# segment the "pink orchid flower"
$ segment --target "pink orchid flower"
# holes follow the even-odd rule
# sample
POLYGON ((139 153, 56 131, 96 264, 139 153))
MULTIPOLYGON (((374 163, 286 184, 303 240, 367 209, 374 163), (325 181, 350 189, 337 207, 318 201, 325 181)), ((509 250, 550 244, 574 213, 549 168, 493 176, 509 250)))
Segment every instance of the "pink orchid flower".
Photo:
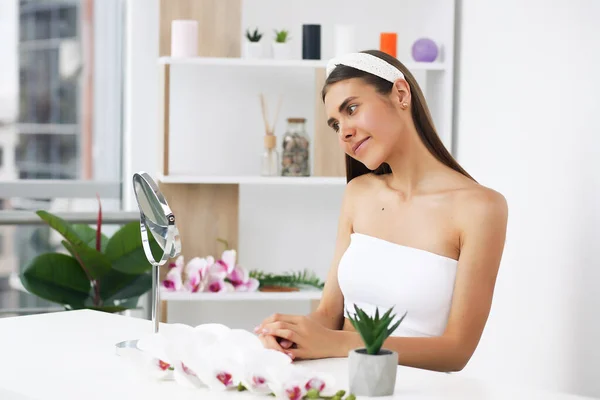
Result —
POLYGON ((225 250, 222 254, 221 258, 214 263, 214 272, 220 271, 225 273, 225 276, 229 275, 233 270, 236 264, 236 260, 237 254, 236 250, 231 249, 229 250, 225 250))
POLYGON ((259 282, 257 279, 249 277, 249 273, 246 269, 239 265, 236 265, 232 271, 226 278, 231 282, 233 286, 236 291, 245 292, 249 292, 256 291, 259 286, 259 282))
POLYGON ((279 351, 265 348, 261 345, 262 348, 248 349, 239 352, 242 358, 240 362, 243 368, 240 374, 240 381, 250 392, 262 394, 267 394, 271 393, 271 389, 268 384, 269 378, 268 368, 277 368, 286 366, 292 362, 291 358, 279 351))
POLYGON ((227 292, 231 292, 235 290, 232 284, 228 282, 223 278, 219 274, 215 275, 209 273, 205 287, 205 292, 222 293, 227 292))
POLYGON ((176 267, 169 270, 164 280, 162 281, 161 290, 172 292, 175 291, 179 291, 183 288, 182 275, 181 271, 176 267))
POLYGON ((320 372, 316 372, 299 365, 293 364, 275 366, 269 364, 268 371, 268 384, 273 393, 278 397, 283 397, 293 399, 299 399, 306 395, 309 390, 314 389, 318 391, 321 396, 331 396, 335 394, 334 383, 334 379, 331 375, 320 372))
POLYGON ((211 260, 207 260, 207 258, 194 257, 185 267, 186 280, 184 284, 185 289, 191 292, 200 292, 204 291, 205 284, 209 266, 210 266, 209 261, 213 261, 211 256, 211 260))
POLYGON ((234 375, 234 371, 237 367, 233 356, 233 352, 240 349, 227 342, 225 338, 231 330, 228 328, 224 329, 220 324, 208 324, 196 328, 195 335, 195 342, 187 352, 184 362, 209 389, 221 391, 236 388, 239 382, 234 375))
POLYGON ((175 261, 169 264, 169 270, 165 278, 161 284, 161 290, 172 292, 181 290, 183 286, 182 277, 182 273, 184 265, 184 260, 183 256, 179 256, 175 261))

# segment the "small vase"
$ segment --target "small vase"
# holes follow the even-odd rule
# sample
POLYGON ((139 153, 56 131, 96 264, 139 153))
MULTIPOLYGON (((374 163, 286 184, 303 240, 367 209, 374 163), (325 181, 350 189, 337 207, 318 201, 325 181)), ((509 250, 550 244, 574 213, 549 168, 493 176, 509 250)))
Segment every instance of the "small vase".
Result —
POLYGON ((398 363, 398 356, 396 352, 382 348, 379 353, 375 355, 368 354, 365 348, 351 350, 348 355, 349 391, 357 396, 377 397, 382 396, 390 396, 394 393, 398 363))
POLYGON ((291 47, 290 42, 285 42, 281 43, 279 42, 275 42, 273 43, 272 44, 272 50, 273 58, 279 60, 283 60, 290 59, 291 57, 291 47))
POLYGON ((246 41, 245 44, 245 58, 250 59, 259 59, 263 58, 263 47, 261 43, 259 42, 254 42, 246 41))

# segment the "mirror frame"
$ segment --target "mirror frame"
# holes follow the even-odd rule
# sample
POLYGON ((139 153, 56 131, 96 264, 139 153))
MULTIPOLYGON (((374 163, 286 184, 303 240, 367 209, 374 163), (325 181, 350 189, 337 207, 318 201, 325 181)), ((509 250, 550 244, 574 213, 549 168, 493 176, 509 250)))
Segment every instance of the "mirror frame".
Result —
POLYGON ((159 283, 160 277, 160 266, 165 264, 168 259, 175 257, 181 253, 181 243, 179 237, 179 233, 175 225, 175 216, 154 180, 145 172, 141 171, 133 174, 133 180, 134 192, 140 215, 140 225, 141 237, 144 251, 148 260, 152 266, 152 291, 153 295, 152 304, 152 318, 155 334, 159 329, 159 319, 160 287, 159 283), (140 206, 138 195, 135 186, 137 180, 142 181, 151 189, 156 201, 160 204, 167 221, 167 236, 162 257, 157 262, 153 256, 148 238, 148 233, 147 218, 140 206))

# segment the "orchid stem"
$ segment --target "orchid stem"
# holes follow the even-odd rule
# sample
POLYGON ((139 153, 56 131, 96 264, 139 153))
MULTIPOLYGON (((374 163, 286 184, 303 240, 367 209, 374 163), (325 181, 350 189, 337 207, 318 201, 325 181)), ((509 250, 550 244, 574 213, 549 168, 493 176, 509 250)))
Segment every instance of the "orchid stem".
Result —
POLYGON ((227 240, 219 238, 215 239, 219 242, 223 243, 225 247, 225 250, 229 250, 229 244, 227 240))

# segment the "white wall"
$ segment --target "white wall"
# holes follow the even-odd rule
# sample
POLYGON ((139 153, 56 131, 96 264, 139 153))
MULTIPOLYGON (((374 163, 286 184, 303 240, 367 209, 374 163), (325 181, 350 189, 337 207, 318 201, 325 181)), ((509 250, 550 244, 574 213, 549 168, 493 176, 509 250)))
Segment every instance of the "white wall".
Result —
MULTIPOLYGON (((18 19, 17 12, 18 0, 6 0, 0 2, 0 47, 0 92, 0 127, 3 123, 8 124, 14 122, 17 116, 18 94, 18 65, 17 61, 18 19)), ((7 125, 0 128, 0 146, 3 150, 3 162, 0 166, 0 180, 12 180, 16 178, 16 172, 14 156, 14 150, 17 143, 17 139, 16 130, 14 125, 7 125)))
POLYGON ((600 233, 600 79, 598 72, 600 68, 600 3, 593 0, 563 0, 550 3, 543 0, 490 2, 463 0, 460 13, 459 72, 457 78, 457 148, 459 161, 480 182, 500 191, 508 200, 510 212, 507 241, 492 312, 480 346, 470 364, 463 373, 494 380, 516 382, 600 397, 600 330, 598 286, 600 282, 600 254, 597 250, 600 233))
POLYGON ((0 36, 2 39, 0 42, 0 74, 0 120, 11 120, 15 118, 17 107, 18 73, 17 68, 17 55, 18 21, 17 12, 18 0, 4 0, 0 2, 0 36))
POLYGON ((132 174, 141 170, 154 174, 157 169, 158 143, 158 72, 157 59, 159 55, 159 0, 127 0, 126 5, 126 17, 125 30, 126 34, 125 57, 124 122, 124 138, 123 145, 124 157, 122 169, 123 175, 123 191, 124 197, 123 206, 124 210, 137 210, 131 183, 132 174))

